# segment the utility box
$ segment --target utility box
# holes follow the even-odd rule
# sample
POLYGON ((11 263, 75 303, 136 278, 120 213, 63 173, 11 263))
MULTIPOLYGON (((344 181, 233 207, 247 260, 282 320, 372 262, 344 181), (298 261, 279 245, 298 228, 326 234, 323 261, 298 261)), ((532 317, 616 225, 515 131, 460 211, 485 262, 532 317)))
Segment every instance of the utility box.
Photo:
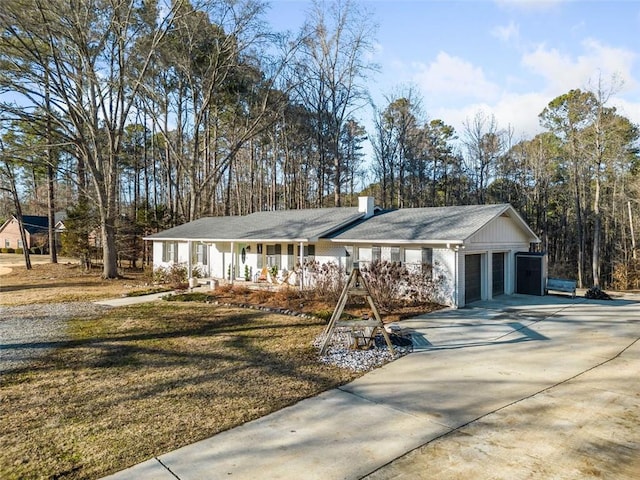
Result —
POLYGON ((515 254, 516 280, 516 293, 523 294, 541 296, 545 295, 547 276, 547 254, 543 252, 519 252, 515 254))

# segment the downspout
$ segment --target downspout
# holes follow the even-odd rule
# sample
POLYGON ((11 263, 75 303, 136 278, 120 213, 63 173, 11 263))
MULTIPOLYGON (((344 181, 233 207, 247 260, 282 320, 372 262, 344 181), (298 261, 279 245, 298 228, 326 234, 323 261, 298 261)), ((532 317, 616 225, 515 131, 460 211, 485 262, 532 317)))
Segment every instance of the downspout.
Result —
POLYGON ((454 303, 455 309, 459 308, 459 299, 458 278, 458 264, 459 258, 458 251, 458 247, 454 247, 454 303))

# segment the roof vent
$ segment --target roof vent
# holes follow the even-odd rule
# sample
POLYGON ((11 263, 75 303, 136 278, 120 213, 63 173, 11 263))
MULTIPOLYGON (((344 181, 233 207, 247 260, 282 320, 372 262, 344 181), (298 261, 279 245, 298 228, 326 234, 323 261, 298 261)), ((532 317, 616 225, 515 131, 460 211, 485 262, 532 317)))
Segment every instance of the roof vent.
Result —
POLYGON ((359 197, 358 211, 364 214, 364 219, 368 219, 374 215, 374 197, 368 196, 364 197, 359 197))

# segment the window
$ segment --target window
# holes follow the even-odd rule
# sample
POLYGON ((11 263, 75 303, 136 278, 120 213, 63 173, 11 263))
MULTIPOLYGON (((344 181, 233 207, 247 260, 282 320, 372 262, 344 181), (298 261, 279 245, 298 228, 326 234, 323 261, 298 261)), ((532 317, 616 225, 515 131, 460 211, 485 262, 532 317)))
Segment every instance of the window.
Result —
POLYGON ((431 266, 433 262, 433 249, 431 248, 422 248, 422 263, 431 266))
POLYGON ((401 261, 400 251, 400 247, 391 247, 390 250, 390 261, 396 263, 400 263, 401 261))
POLYGON ((381 247, 379 246, 373 246, 372 249, 372 256, 371 260, 374 261, 380 261, 381 259, 381 247))
POLYGON ((404 248, 404 263, 407 269, 412 273, 420 272, 422 268, 422 250, 419 248, 404 248))
POLYGON ((263 244, 260 243, 256 245, 257 259, 257 263, 256 265, 258 270, 262 269, 264 265, 263 260, 263 244))
POLYGON ((195 257, 196 262, 205 265, 209 264, 208 263, 207 246, 204 244, 197 244, 196 247, 196 259, 195 257))
POLYGON ((354 255, 353 257, 354 247, 352 246, 346 246, 345 249, 345 254, 346 258, 345 263, 345 269, 346 273, 351 273, 352 269, 353 271, 353 267, 354 255))
POLYGON ((287 247, 287 268, 291 270, 292 269, 294 268, 296 262, 295 261, 295 254, 294 256, 295 249, 293 244, 288 244, 287 247))
POLYGON ((178 251, 176 242, 163 242, 163 248, 162 261, 166 263, 173 262, 177 262, 178 258, 178 251))
POLYGON ((423 273, 431 272, 432 276, 433 268, 433 248, 422 248, 422 267, 423 273))
POLYGON ((10 245, 10 241, 9 239, 5 239, 5 248, 10 248, 11 244, 10 245))
MULTIPOLYGON (((305 245, 304 248, 303 253, 304 257, 309 257, 312 261, 315 257, 315 245, 305 245)), ((297 249, 298 257, 300 254, 300 246, 299 245, 297 249)))
POLYGON ((266 260, 267 258, 267 266, 271 267, 276 266, 279 270, 281 266, 281 247, 280 243, 275 245, 267 245, 266 260))

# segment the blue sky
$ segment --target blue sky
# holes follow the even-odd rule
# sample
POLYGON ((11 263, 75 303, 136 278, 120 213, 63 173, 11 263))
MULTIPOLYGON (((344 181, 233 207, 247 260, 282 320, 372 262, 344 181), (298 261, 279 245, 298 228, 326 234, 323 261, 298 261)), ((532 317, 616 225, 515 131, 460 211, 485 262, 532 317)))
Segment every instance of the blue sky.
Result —
MULTIPOLYGON (((461 133, 463 122, 481 111, 494 115, 500 128, 512 127, 516 139, 529 138, 539 132, 538 115, 552 99, 574 88, 596 87, 599 76, 609 85, 614 74, 623 82, 609 103, 635 123, 640 124, 640 0, 536 0, 475 0, 457 1, 435 0, 368 0, 363 2, 373 13, 373 17, 379 26, 374 59, 381 68, 369 84, 375 102, 383 104, 383 97, 407 85, 415 85, 423 98, 423 107, 429 119, 441 119, 461 133)), ((272 0, 268 20, 274 29, 298 31, 311 2, 302 0, 272 0)))

